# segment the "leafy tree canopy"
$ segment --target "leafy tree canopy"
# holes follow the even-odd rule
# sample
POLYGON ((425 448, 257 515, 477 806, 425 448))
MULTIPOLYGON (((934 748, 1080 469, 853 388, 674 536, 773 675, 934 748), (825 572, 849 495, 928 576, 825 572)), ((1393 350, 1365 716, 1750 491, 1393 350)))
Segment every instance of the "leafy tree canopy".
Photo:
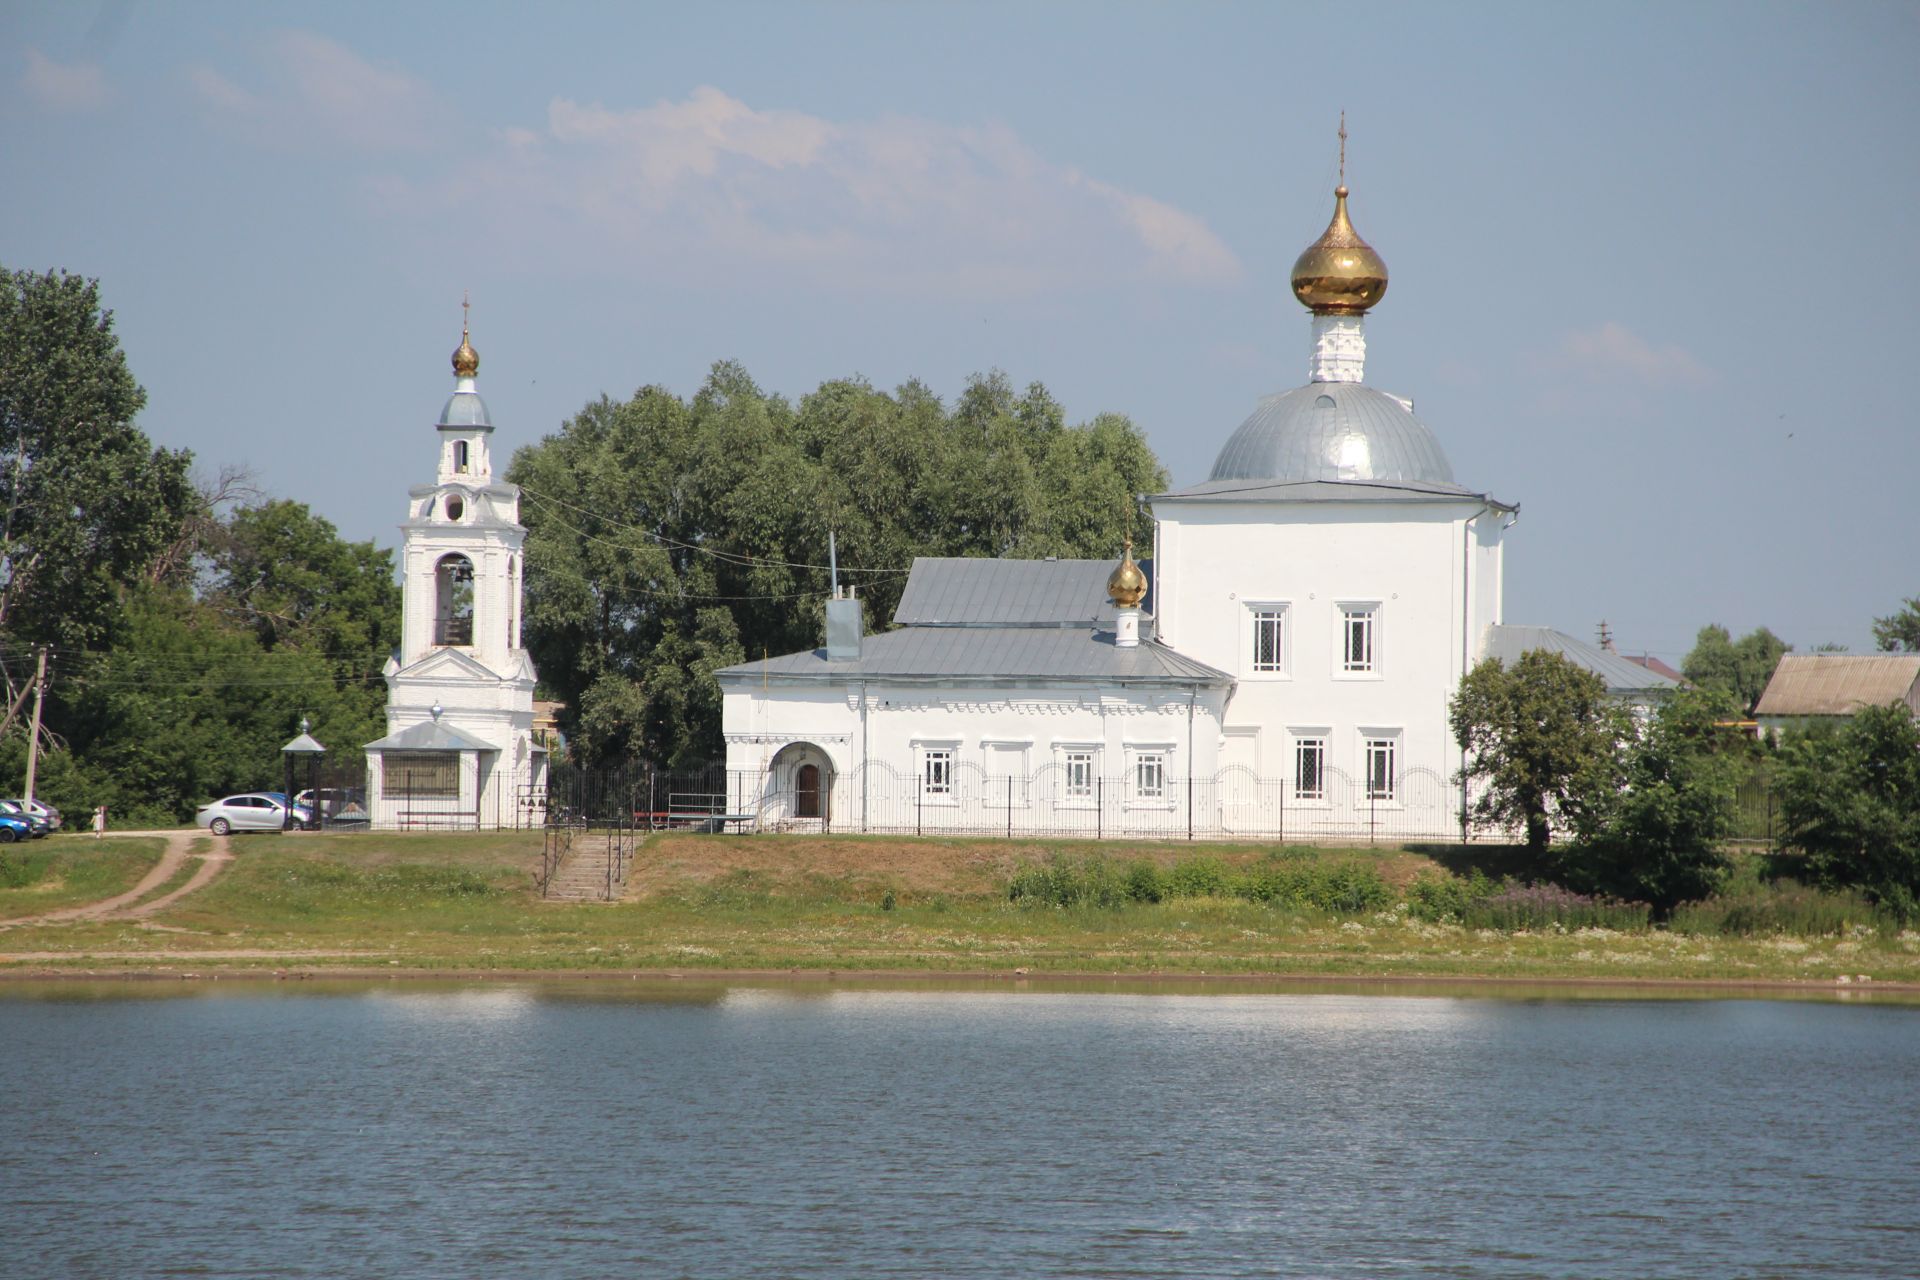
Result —
POLYGON ((1609 698, 1604 681, 1554 651, 1528 651, 1510 667, 1490 657, 1466 675, 1449 707, 1455 738, 1467 756, 1465 779, 1483 784, 1472 811, 1479 819, 1524 828, 1528 849, 1545 870, 1555 817, 1576 821, 1580 811, 1617 783, 1616 745, 1629 733, 1624 712, 1609 698))
POLYGON ((398 645, 402 594, 395 577, 392 553, 369 542, 345 542, 333 524, 297 502, 277 500, 235 510, 212 554, 214 578, 207 598, 237 624, 253 629, 263 648, 297 647, 361 665, 398 645))
POLYGON ((588 405, 556 434, 517 453, 507 475, 524 489, 523 520, 527 526, 525 635, 546 683, 569 706, 575 746, 592 759, 636 753, 676 766, 721 754, 718 668, 753 657, 811 648, 821 639, 829 530, 836 536, 843 583, 858 586, 871 628, 891 617, 914 556, 1117 557, 1125 533, 1147 527, 1137 496, 1164 486, 1166 476, 1136 426, 1119 414, 1069 426, 1059 405, 1037 382, 1020 394, 1001 373, 973 379, 951 409, 915 381, 886 394, 857 379, 829 381, 794 404, 755 385, 743 367, 720 362, 691 401, 650 386, 623 403, 605 399, 588 405))
POLYGON ((1920 916, 1920 724, 1904 705, 1863 708, 1840 727, 1818 726, 1789 734, 1781 750, 1777 787, 1786 849, 1804 855, 1808 877, 1825 888, 1857 888, 1909 919, 1920 916))
POLYGON ((1695 645, 1683 661, 1682 673, 1697 685, 1729 696, 1743 713, 1751 714, 1780 660, 1792 647, 1763 626, 1735 642, 1725 627, 1715 624, 1704 627, 1698 632, 1695 645))
POLYGON ((98 639, 109 624, 119 588, 137 580, 173 540, 196 503, 186 451, 156 450, 132 421, 145 401, 112 332, 112 315, 100 306, 97 282, 62 272, 12 272, 0 265, 0 634, 19 642, 82 646, 98 639))
POLYGON ((1575 888, 1648 903, 1662 919, 1681 903, 1707 897, 1722 886, 1731 863, 1721 847, 1731 823, 1739 758, 1747 753, 1746 740, 1731 738, 1722 724, 1735 710, 1728 695, 1695 687, 1678 690, 1665 701, 1647 723, 1629 722, 1631 733, 1623 745, 1620 786, 1595 792, 1580 813, 1576 842, 1565 860, 1566 878, 1575 888))
POLYGON ((1876 643, 1881 650, 1913 653, 1920 652, 1920 597, 1908 598, 1900 610, 1890 616, 1874 619, 1873 630, 1876 643))

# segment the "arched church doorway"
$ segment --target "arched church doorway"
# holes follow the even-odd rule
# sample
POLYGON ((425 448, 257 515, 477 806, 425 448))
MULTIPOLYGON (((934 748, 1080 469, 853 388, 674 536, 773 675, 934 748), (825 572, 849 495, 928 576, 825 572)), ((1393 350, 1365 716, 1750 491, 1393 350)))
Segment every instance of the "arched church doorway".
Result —
POLYGON ((773 801, 772 816, 780 820, 826 825, 832 821, 832 795, 835 782, 834 766, 826 751, 817 744, 803 741, 790 743, 779 750, 769 763, 766 781, 769 799, 773 801))
POLYGON ((468 646, 473 643, 474 597, 473 585, 474 573, 472 562, 464 555, 455 553, 444 556, 438 561, 435 571, 435 607, 434 644, 441 646, 468 646))

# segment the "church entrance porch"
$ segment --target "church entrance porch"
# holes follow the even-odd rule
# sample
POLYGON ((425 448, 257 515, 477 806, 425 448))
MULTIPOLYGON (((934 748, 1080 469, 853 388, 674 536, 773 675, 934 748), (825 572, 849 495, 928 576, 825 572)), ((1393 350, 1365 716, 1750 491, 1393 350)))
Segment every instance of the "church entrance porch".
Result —
POLYGON ((824 748, 810 742, 790 743, 776 753, 767 768, 760 799, 761 825, 763 829, 793 831, 824 831, 830 829, 833 821, 833 799, 836 771, 824 748))

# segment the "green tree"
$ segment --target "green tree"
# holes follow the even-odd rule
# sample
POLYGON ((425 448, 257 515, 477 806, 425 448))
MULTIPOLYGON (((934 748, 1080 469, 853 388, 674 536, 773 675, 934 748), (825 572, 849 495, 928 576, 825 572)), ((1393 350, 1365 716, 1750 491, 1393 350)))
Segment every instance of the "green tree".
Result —
POLYGON ((1765 627, 1759 628, 1735 642, 1725 627, 1713 624, 1698 631, 1695 645, 1683 660, 1682 673, 1694 684, 1729 695, 1744 713, 1751 714, 1781 658, 1791 647, 1765 627))
POLYGON ((1876 643, 1881 650, 1913 653, 1920 652, 1920 597, 1906 599, 1900 610, 1886 617, 1876 618, 1873 624, 1873 631, 1876 643))
POLYGON ((1116 557, 1126 532, 1147 527, 1137 496, 1164 486, 1166 476, 1135 426, 1112 413, 1074 427, 1039 383, 1020 393, 1000 373, 973 379, 950 411, 920 383, 908 382, 888 395, 855 378, 826 382, 795 404, 761 390, 737 363, 720 363, 690 402, 653 386, 627 400, 590 403, 557 433, 515 455, 508 477, 523 488, 527 544, 525 636, 548 688, 568 705, 573 743, 588 760, 639 754, 675 766, 713 759, 721 753, 718 667, 812 647, 821 639, 829 532, 837 541, 842 582, 859 588, 870 628, 892 616, 914 556, 1116 557))
POLYGON ((1777 791, 1784 834, 1783 848, 1803 855, 1808 877, 1822 887, 1859 889, 1909 920, 1920 914, 1920 724, 1904 705, 1863 708, 1839 728, 1823 725, 1790 733, 1780 752, 1777 791))
POLYGON ((334 525, 296 501, 276 500, 235 510, 212 557, 215 576, 208 598, 238 624, 252 628, 264 649, 289 647, 315 650, 329 659, 350 661, 363 667, 370 656, 383 656, 398 643, 402 594, 395 578, 391 552, 368 542, 348 542, 340 538, 334 525))
POLYGON ((1550 869, 1549 852, 1555 820, 1578 823, 1580 812, 1617 782, 1616 747, 1628 731, 1622 710, 1609 698, 1604 681, 1555 652, 1535 650, 1523 654, 1510 668, 1490 657, 1465 676, 1449 708, 1455 739, 1466 754, 1465 780, 1484 784, 1472 810, 1480 820, 1524 828, 1527 846, 1543 870, 1550 869))
POLYGON ((1566 880, 1575 888, 1649 903, 1661 919, 1681 903, 1709 896, 1724 883, 1730 862, 1722 846, 1731 824, 1739 758, 1745 753, 1744 744, 1730 740, 1721 723, 1734 712, 1729 697, 1709 690, 1686 687, 1672 694, 1646 723, 1634 723, 1624 747, 1620 786, 1598 791, 1581 814, 1575 843, 1564 862, 1566 880))
POLYGON ((121 588, 140 579, 174 540, 198 501, 191 482, 187 452, 155 449, 132 420, 145 402, 112 332, 112 315, 100 307, 98 282, 62 272, 12 272, 0 266, 0 634, 16 642, 82 647, 96 641, 108 627, 121 588))

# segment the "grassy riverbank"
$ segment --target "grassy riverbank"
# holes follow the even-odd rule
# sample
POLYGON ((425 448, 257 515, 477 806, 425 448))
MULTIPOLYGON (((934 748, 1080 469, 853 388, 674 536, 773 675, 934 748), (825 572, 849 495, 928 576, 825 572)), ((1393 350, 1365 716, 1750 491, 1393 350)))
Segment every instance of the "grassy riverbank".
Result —
POLYGON ((111 837, 95 841, 89 837, 64 836, 0 846, 0 923, 113 897, 132 888, 159 860, 165 848, 164 839, 148 837, 111 837))
MULTIPOLYGON (((22 925, 0 935, 0 969, 42 971, 350 969, 515 970, 904 970, 958 972, 1254 974, 1609 979, 1920 982, 1920 932, 1891 927, 1856 903, 1801 894, 1785 914, 1760 912, 1756 895, 1780 895, 1749 873, 1742 884, 1749 911, 1725 933, 1726 912, 1693 929, 1572 927, 1508 913, 1505 928, 1460 921, 1462 873, 1500 874, 1506 851, 1324 849, 904 838, 658 836, 641 847, 621 903, 543 903, 533 888, 542 843, 538 832, 470 835, 291 835, 234 839, 235 862, 212 884, 146 920, 22 925), (1020 875, 1070 887, 1075 877, 1117 878, 1158 901, 1113 894, 1092 902, 1060 890, 1013 900, 1008 889, 1020 875)), ((91 841, 56 842, 72 885, 85 882, 91 841)), ((100 844, 101 884, 125 879, 135 851, 100 844)))

